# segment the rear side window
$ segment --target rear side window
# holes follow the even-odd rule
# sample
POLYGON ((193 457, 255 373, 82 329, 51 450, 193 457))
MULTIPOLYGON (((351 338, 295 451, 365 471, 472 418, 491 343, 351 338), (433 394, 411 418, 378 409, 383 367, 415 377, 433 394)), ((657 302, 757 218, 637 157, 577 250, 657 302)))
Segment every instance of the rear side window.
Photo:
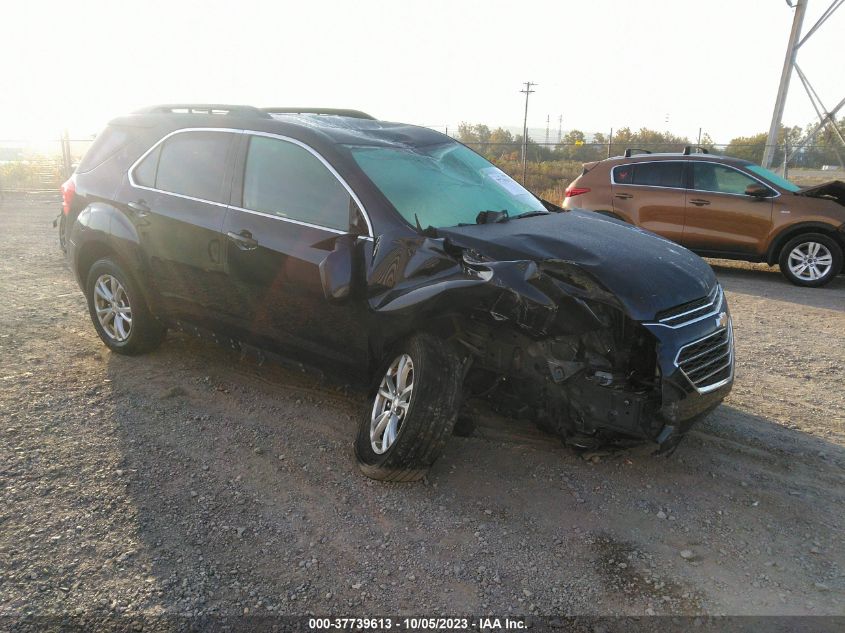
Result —
POLYGON ((114 126, 108 126, 99 134, 88 150, 78 166, 77 171, 84 173, 92 170, 104 162, 116 153, 130 141, 131 137, 127 129, 122 127, 114 126))
POLYGON ((614 167, 613 172, 613 179, 616 184, 633 184, 633 165, 623 165, 621 166, 614 167))
POLYGON ((169 138, 146 156, 132 174, 136 184, 198 199, 223 203, 228 201, 224 199, 226 163, 227 155, 233 135, 227 132, 180 132, 169 138))
POLYGON ((136 168, 133 174, 134 181, 139 185, 147 187, 154 188, 157 168, 162 146, 158 144, 144 159, 136 168))
POLYGON ((736 194, 744 194, 747 187, 752 184, 759 184, 756 180, 734 169, 718 164, 706 162, 693 162, 693 189, 703 191, 736 194))
POLYGON ((257 136, 251 136, 245 166, 242 206, 247 209, 271 214, 344 231, 349 231, 351 197, 341 183, 317 157, 298 145, 279 139, 257 136))
POLYGON ((615 184, 628 184, 675 188, 684 188, 684 161, 663 161, 661 162, 647 162, 628 165, 616 166, 613 171, 614 180, 615 184))

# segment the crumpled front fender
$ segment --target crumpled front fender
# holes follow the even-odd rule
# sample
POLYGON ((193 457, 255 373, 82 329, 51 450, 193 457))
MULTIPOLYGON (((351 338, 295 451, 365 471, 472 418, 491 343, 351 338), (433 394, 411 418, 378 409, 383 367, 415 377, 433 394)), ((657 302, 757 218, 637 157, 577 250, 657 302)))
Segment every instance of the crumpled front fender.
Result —
POLYGON ((509 322, 537 336, 586 332, 604 325, 602 319, 586 300, 591 293, 601 300, 612 303, 612 297, 591 279, 592 290, 575 284, 584 281, 584 274, 573 273, 563 262, 550 262, 549 271, 544 270, 545 265, 529 260, 489 261, 455 245, 447 239, 427 237, 412 238, 381 235, 375 244, 373 258, 367 277, 368 299, 371 310, 378 315, 418 320, 434 316, 474 312, 496 321, 509 322))

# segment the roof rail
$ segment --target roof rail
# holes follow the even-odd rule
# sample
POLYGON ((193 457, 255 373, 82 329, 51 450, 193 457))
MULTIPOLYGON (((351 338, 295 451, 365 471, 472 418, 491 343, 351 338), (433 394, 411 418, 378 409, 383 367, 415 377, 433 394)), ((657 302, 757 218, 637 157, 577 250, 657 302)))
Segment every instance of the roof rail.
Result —
POLYGON ((361 111, 352 109, 326 108, 302 107, 268 107, 266 108, 261 108, 261 111, 268 114, 306 114, 333 115, 354 118, 375 120, 375 117, 361 111))
POLYGON ((174 113, 228 115, 255 116, 263 118, 269 118, 269 114, 253 106, 243 105, 219 104, 176 103, 178 104, 164 104, 152 106, 135 111, 134 114, 174 113))
POLYGON ((630 158, 633 154, 633 152, 644 154, 651 154, 652 152, 648 150, 637 148, 626 148, 624 154, 624 158, 630 158))
POLYGON ((686 145, 683 151, 683 155, 689 155, 693 153, 709 154, 710 153, 706 147, 699 145, 686 145))

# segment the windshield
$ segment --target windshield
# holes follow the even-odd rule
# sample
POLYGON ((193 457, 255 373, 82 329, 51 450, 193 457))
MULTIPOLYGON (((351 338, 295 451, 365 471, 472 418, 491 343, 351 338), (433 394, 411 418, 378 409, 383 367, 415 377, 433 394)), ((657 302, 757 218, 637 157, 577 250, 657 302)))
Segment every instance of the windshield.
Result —
POLYGON ((470 149, 457 143, 447 143, 442 145, 412 148, 395 148, 364 146, 348 146, 356 162, 388 199, 407 222, 423 229, 449 227, 461 224, 474 224, 481 211, 506 211, 509 219, 528 213, 548 212, 539 200, 509 176, 470 149))
POLYGON ((752 164, 745 166, 748 170, 765 179, 771 183, 781 188, 791 192, 799 191, 800 187, 780 176, 761 166, 752 164))

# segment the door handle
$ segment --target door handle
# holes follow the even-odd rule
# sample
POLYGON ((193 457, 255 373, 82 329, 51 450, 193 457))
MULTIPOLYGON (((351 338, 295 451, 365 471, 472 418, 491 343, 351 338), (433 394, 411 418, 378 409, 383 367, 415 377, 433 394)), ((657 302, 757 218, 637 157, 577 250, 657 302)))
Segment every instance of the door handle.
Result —
POLYGON ((629 199, 633 197, 633 195, 632 194, 624 193, 618 193, 614 195, 616 196, 614 197, 621 199, 629 199))
POLYGON ((227 237, 241 250, 248 251, 257 249, 258 245, 257 240, 253 239, 251 233, 247 230, 242 230, 237 233, 231 232, 227 232, 227 237))
POLYGON ((139 201, 129 202, 128 204, 129 208, 134 212, 137 217, 144 217, 149 214, 151 210, 144 200, 137 200, 139 201))
POLYGON ((694 205, 697 206, 705 206, 710 205, 710 201, 703 199, 697 198, 695 199, 690 199, 689 202, 694 205))

